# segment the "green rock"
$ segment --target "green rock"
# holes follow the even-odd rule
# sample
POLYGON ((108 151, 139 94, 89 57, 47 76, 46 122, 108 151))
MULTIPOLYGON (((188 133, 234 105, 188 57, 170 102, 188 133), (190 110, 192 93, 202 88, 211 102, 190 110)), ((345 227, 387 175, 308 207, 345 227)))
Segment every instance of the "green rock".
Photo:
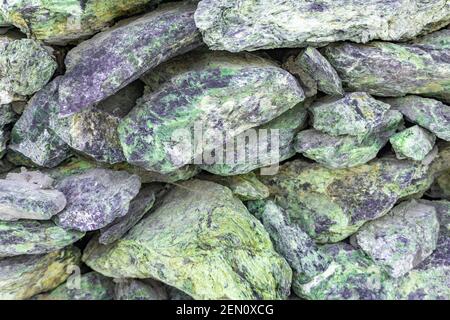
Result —
POLYGON ((203 174, 198 176, 198 179, 211 181, 225 186, 229 188, 233 193, 237 197, 243 201, 252 200, 260 200, 265 199, 269 197, 269 189, 263 184, 259 181, 255 173, 247 173, 249 174, 231 176, 225 177, 214 175, 203 174))
MULTIPOLYGON (((216 175, 226 176, 244 174, 260 168, 263 173, 267 166, 278 166, 279 163, 295 155, 294 144, 295 135, 303 128, 307 125, 307 108, 310 104, 312 100, 308 99, 269 122, 258 127, 247 130, 226 143, 223 147, 225 156, 231 156, 231 159, 225 158, 224 164, 200 165, 202 169, 216 175), (255 137, 258 139, 251 139, 255 137), (233 156, 237 153, 236 157, 233 156)), ((268 175, 274 170, 269 168, 268 175)))
POLYGON ((376 157, 378 153, 388 141, 390 136, 394 133, 401 123, 403 118, 400 112, 393 110, 387 110, 381 124, 374 128, 373 131, 362 138, 349 135, 333 136, 314 129, 310 129, 299 132, 295 141, 295 148, 297 152, 302 154, 306 157, 314 160, 330 168, 345 168, 357 166, 368 162, 376 157))
POLYGON ((408 121, 415 123, 422 127, 427 129, 443 140, 450 141, 450 107, 437 100, 415 96, 402 97, 402 98, 389 99, 385 100, 395 109, 401 112, 408 121))
POLYGON ((450 49, 450 29, 442 29, 444 30, 437 31, 424 36, 420 38, 414 40, 412 43, 416 45, 424 46, 429 48, 442 49, 446 49, 446 50, 450 49))
POLYGON ((317 46, 328 43, 347 40, 364 43, 375 39, 388 40, 401 40, 413 38, 421 33, 437 30, 448 24, 450 19, 450 4, 445 0, 434 0, 430 1, 416 0, 371 0, 367 1, 343 0, 323 0, 319 2, 304 0, 201 0, 194 17, 196 24, 202 33, 204 42, 213 50, 226 50, 234 52, 276 48, 317 46))
POLYGON ((0 221, 0 258, 20 255, 41 254, 59 250, 77 241, 83 237, 85 233, 74 231, 69 231, 57 226, 52 221, 42 221, 23 220, 10 222, 0 221))
POLYGON ((326 94, 334 96, 340 96, 344 95, 344 90, 343 90, 341 81, 336 71, 324 57, 320 53, 316 48, 309 47, 296 57, 296 62, 302 70, 317 82, 317 86, 318 90, 326 94))
POLYGON ((296 77, 304 92, 306 98, 308 98, 316 96, 318 92, 318 85, 316 80, 312 76, 312 75, 306 72, 302 69, 297 61, 297 56, 291 55, 286 60, 282 65, 283 68, 288 71, 296 77))
POLYGON ((315 240, 322 243, 341 241, 357 231, 365 222, 376 219, 386 214, 400 198, 419 193, 427 190, 432 181, 428 171, 428 166, 410 161, 387 158, 381 158, 360 166, 347 169, 329 169, 313 163, 297 160, 282 165, 278 174, 273 176, 260 176, 260 180, 267 185, 277 204, 286 210, 292 222, 297 224, 310 236, 315 240))
POLYGON ((81 275, 79 279, 75 279, 73 283, 65 283, 48 293, 36 296, 37 300, 114 300, 114 284, 113 280, 95 272, 90 272, 85 274, 81 275))
POLYGON ((161 283, 157 281, 149 279, 144 280, 126 279, 116 279, 115 296, 115 300, 167 300, 169 299, 166 287, 161 283))
POLYGON ((28 299, 39 293, 46 292, 55 288, 65 281, 70 275, 70 269, 76 266, 80 263, 80 250, 72 246, 62 250, 40 255, 25 255, 0 259, 0 299, 5 300, 15 300, 28 299))
POLYGON ((407 202, 403 202, 395 207, 386 215, 380 218, 365 224, 355 235, 355 240, 357 244, 373 261, 379 265, 391 276, 395 278, 403 276, 431 255, 436 248, 439 231, 439 222, 436 216, 436 211, 434 207, 418 203, 417 201, 413 200, 407 202))
POLYGON ((339 43, 328 46, 322 51, 324 55, 336 70, 342 80, 344 87, 347 91, 364 91, 375 96, 392 97, 401 97, 407 94, 415 94, 438 98, 450 102, 450 86, 449 49, 445 47, 441 48, 410 44, 398 44, 386 42, 373 42, 365 45, 350 43, 339 43))
POLYGON ((103 169, 92 169, 80 174, 76 174, 65 177, 58 181, 56 188, 65 194, 67 201, 67 207, 54 218, 57 224, 65 228, 73 229, 81 231, 88 231, 97 230, 108 225, 117 218, 125 216, 129 210, 130 201, 137 195, 141 186, 139 177, 135 175, 131 175, 126 172, 103 169))
POLYGON ((29 39, 17 39, 13 37, 5 36, 0 35, 0 105, 9 103, 13 101, 15 95, 30 95, 41 89, 51 78, 57 67, 57 65, 48 49, 44 48, 36 41, 29 39))
POLYGON ((233 196, 231 191, 227 188, 208 181, 192 180, 178 184, 167 194, 160 206, 131 229, 125 237, 111 245, 105 246, 99 245, 97 239, 91 240, 84 252, 83 261, 91 268, 107 276, 119 278, 152 278, 178 288, 196 299, 282 299, 288 297, 291 280, 291 271, 287 263, 274 250, 268 234, 263 227, 246 209, 242 202, 233 196))
POLYGON ((187 164, 210 164, 226 162, 220 156, 223 143, 251 128, 257 127, 275 118, 304 100, 304 95, 295 78, 269 60, 248 54, 233 55, 225 52, 215 53, 203 52, 177 58, 157 68, 152 73, 159 74, 162 69, 161 76, 168 78, 165 82, 148 91, 133 110, 119 124, 119 135, 127 162, 155 172, 169 173, 187 164), (216 156, 211 158, 210 153, 214 150, 216 156))
POLYGON ((60 1, 56 0, 5 0, 0 6, 0 12, 4 15, 4 19, 15 26, 28 35, 51 44, 63 45, 78 39, 86 38, 107 27, 113 23, 115 19, 123 16, 132 15, 143 11, 151 5, 156 4, 161 1, 155 0, 89 0, 85 1, 81 0, 60 1))
POLYGON ((310 110, 313 118, 311 123, 315 129, 334 136, 341 135, 349 135, 362 137, 370 133, 377 127, 381 125, 386 113, 390 109, 390 105, 374 99, 365 92, 347 93, 343 98, 327 97, 317 101, 311 106, 310 110))
POLYGON ((433 148, 435 143, 436 137, 432 134, 427 131, 416 125, 391 136, 389 140, 396 154, 399 159, 409 158, 417 161, 421 161, 425 159, 428 154, 433 148))

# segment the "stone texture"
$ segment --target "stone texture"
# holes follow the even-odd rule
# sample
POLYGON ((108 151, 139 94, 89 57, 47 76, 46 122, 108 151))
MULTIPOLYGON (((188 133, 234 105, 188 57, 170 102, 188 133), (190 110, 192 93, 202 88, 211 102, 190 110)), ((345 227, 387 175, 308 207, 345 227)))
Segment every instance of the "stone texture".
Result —
POLYGON ((434 135, 427 131, 416 125, 412 127, 406 129, 392 136, 389 140, 396 154, 399 159, 409 158, 417 161, 421 161, 426 158, 429 152, 433 149, 436 138, 434 135))
POLYGON ((385 145, 388 141, 390 136, 394 134, 397 129, 402 123, 403 118, 400 112, 393 110, 388 110, 383 117, 382 122, 363 138, 349 135, 333 136, 314 129, 310 129, 302 131, 297 134, 294 146, 296 151, 307 157, 330 168, 345 168, 357 166, 368 162, 376 157, 378 153, 385 145))
POLYGON ((48 293, 39 295, 35 298, 38 300, 114 300, 114 283, 112 279, 95 272, 89 272, 80 276, 80 278, 75 280, 71 283, 65 283, 48 293))
POLYGON ((450 52, 448 48, 429 47, 411 44, 399 44, 384 42, 373 42, 366 45, 347 43, 341 43, 330 45, 323 50, 324 55, 337 71, 347 91, 364 91, 375 96, 392 97, 399 97, 409 94, 416 94, 430 96, 450 102, 450 52))
POLYGON ((425 31, 436 30, 450 22, 450 4, 445 0, 434 0, 430 1, 418 0, 396 0, 392 1, 380 0, 361 1, 349 0, 324 0, 319 3, 302 0, 274 0, 257 1, 253 0, 204 0, 199 3, 195 16, 196 25, 202 32, 204 41, 211 49, 220 50, 237 51, 292 47, 299 47, 311 45, 315 46, 338 41, 349 40, 355 42, 367 42, 374 39, 389 40, 400 40, 412 38, 425 31))
POLYGON ((168 300, 168 295, 166 287, 161 283, 157 281, 148 279, 149 280, 122 279, 117 279, 115 288, 115 300, 168 300))
POLYGON ((84 253, 83 261, 94 270, 111 277, 153 278, 182 290, 196 299, 280 299, 288 297, 291 279, 291 271, 285 260, 274 251, 268 235, 261 224, 249 214, 242 202, 234 197, 229 189, 211 182, 196 180, 180 183, 167 194, 162 203, 152 214, 142 220, 122 239, 109 246, 100 246, 95 238, 90 242, 84 253))
POLYGON ((130 1, 122 0, 88 0, 61 1, 53 0, 49 1, 43 0, 4 0, 0 6, 0 11, 4 16, 5 21, 13 24, 28 35, 51 44, 63 45, 69 42, 82 38, 86 38, 112 24, 114 20, 122 16, 135 14, 143 11, 151 5, 160 2, 157 0, 134 0, 130 1))
POLYGON ((84 233, 76 231, 69 231, 57 226, 52 221, 42 221, 23 220, 19 221, 14 221, 10 222, 0 221, 0 258, 20 255, 41 254, 59 250, 77 241, 83 237, 84 233))
POLYGON ((328 169, 317 164, 313 164, 300 160, 294 160, 283 165, 276 176, 260 176, 260 180, 267 185, 277 204, 286 210, 292 222, 296 223, 309 235, 318 242, 337 242, 346 238, 357 231, 365 222, 376 219, 386 214, 396 203, 401 198, 423 192, 430 186, 432 180, 428 172, 429 166, 404 160, 398 160, 390 158, 382 158, 357 167, 346 169, 328 169))
POLYGON ((286 58, 282 65, 283 68, 288 71, 296 77, 304 92, 306 98, 310 98, 316 96, 318 92, 318 85, 316 80, 309 74, 302 69, 297 61, 297 55, 291 55, 286 58))
POLYGON ((63 250, 41 255, 25 255, 2 259, 0 261, 0 299, 5 300, 13 300, 28 299, 37 294, 51 290, 55 288, 65 281, 70 275, 69 269, 79 264, 80 258, 80 251, 74 247, 69 247, 63 250))
POLYGON ((76 174, 68 176, 60 180, 56 185, 57 189, 64 193, 67 199, 67 205, 65 209, 54 218, 57 224, 63 227, 83 231, 90 231, 99 229, 111 223, 117 218, 126 215, 129 209, 130 202, 138 193, 141 185, 139 177, 122 171, 116 171, 104 169, 92 169, 80 174, 76 174))
POLYGON ((0 35, 0 105, 9 103, 15 100, 15 95, 30 95, 41 89, 51 78, 57 66, 50 52, 36 41, 29 39, 17 39, 13 37, 5 36, 0 35))
POLYGON ((415 123, 422 127, 427 129, 443 140, 450 141, 450 107, 437 100, 415 96, 402 97, 402 98, 389 99, 385 100, 395 109, 401 112, 408 121, 415 123))
POLYGON ((232 55, 227 53, 212 53, 208 52, 184 56, 167 63, 154 71, 157 75, 160 69, 170 69, 161 73, 169 78, 155 90, 147 92, 136 106, 119 124, 119 134, 124 153, 128 162, 156 172, 168 173, 187 164, 198 162, 212 164, 218 161, 215 156, 212 160, 209 155, 214 149, 218 156, 222 150, 217 150, 223 143, 248 129, 267 123, 304 100, 304 94, 294 77, 268 60, 249 54, 232 55), (194 147, 193 138, 200 142, 194 147))
POLYGON ((10 137, 10 124, 16 121, 17 120, 17 116, 13 110, 12 105, 10 104, 6 104, 4 105, 0 105, 0 159, 5 154, 7 147, 7 143, 10 137))
POLYGON ((439 224, 434 207, 418 203, 414 200, 410 201, 404 202, 396 206, 386 215, 376 220, 366 223, 358 232, 355 237, 358 245, 372 260, 383 268, 393 277, 397 278, 404 275, 431 255, 436 248, 439 230, 439 224))

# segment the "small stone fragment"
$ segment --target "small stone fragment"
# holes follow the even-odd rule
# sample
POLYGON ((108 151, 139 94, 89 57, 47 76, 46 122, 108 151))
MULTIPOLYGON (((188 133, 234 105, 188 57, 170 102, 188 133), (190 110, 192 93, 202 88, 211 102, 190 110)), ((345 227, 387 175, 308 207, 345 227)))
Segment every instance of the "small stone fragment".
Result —
POLYGON ((149 279, 144 280, 126 279, 116 279, 115 294, 115 300, 167 300, 169 299, 166 287, 161 283, 157 281, 149 279))
POLYGON ((15 300, 28 299, 39 293, 46 292, 55 288, 65 281, 70 275, 70 271, 74 266, 78 266, 80 262, 80 250, 72 246, 62 250, 40 255, 25 255, 0 259, 0 300, 15 300))
POLYGON ((79 279, 74 279, 74 281, 70 283, 66 282, 55 289, 48 293, 37 296, 37 300, 114 300, 114 284, 113 280, 102 275, 96 272, 90 272, 85 274, 81 275, 79 279))
POLYGON ((434 207, 425 205, 412 200, 413 201, 404 202, 396 206, 386 215, 376 220, 366 223, 358 232, 355 236, 358 246, 376 263, 389 273, 392 277, 397 278, 404 275, 431 255, 436 248, 439 230, 439 224, 434 207))
POLYGON ((282 67, 286 70, 295 76, 299 82, 304 92, 306 98, 314 97, 318 94, 317 81, 313 77, 302 69, 297 62, 296 56, 289 56, 283 64, 282 67))
POLYGON ((196 24, 202 33, 204 42, 213 50, 226 50, 234 52, 276 48, 289 48, 304 47, 309 45, 318 46, 328 43, 349 40, 355 42, 367 42, 371 40, 378 39, 390 41, 411 39, 422 33, 438 30, 449 23, 450 17, 450 4, 445 0, 434 0, 430 1, 418 0, 368 0, 364 1, 332 0, 313 1, 301 0, 265 0, 261 1, 249 0, 201 0, 194 17, 196 24))
POLYGON ((42 221, 23 220, 19 221, 0 221, 0 258, 20 255, 41 254, 59 250, 77 241, 83 237, 84 233, 76 231, 66 230, 57 226, 52 221, 42 221))
POLYGON ((62 192, 67 197, 67 205, 65 209, 54 218, 57 224, 63 227, 83 231, 90 231, 99 229, 111 223, 117 218, 126 215, 129 209, 130 202, 138 193, 141 185, 139 177, 122 171, 116 171, 104 169, 91 169, 84 173, 71 175, 62 179, 57 183, 56 188, 62 192))
POLYGON ((408 96, 406 97, 384 100, 388 103, 395 109, 401 112, 408 121, 415 123, 422 127, 427 129, 443 140, 450 141, 450 107, 437 100, 415 96, 408 96))
POLYGON ((392 136, 389 140, 396 154, 399 159, 409 158, 418 161, 422 161, 433 148, 436 138, 435 136, 427 131, 416 125, 400 132, 392 136))
POLYGON ((229 189, 211 182, 198 180, 191 180, 177 185, 168 193, 158 207, 129 231, 125 237, 111 245, 105 246, 99 245, 97 239, 91 240, 84 252, 83 261, 93 269, 107 276, 119 278, 153 278, 175 287, 198 299, 282 299, 288 297, 291 279, 291 271, 287 263, 273 249, 269 236, 257 219, 250 215, 241 201, 234 197, 229 189))

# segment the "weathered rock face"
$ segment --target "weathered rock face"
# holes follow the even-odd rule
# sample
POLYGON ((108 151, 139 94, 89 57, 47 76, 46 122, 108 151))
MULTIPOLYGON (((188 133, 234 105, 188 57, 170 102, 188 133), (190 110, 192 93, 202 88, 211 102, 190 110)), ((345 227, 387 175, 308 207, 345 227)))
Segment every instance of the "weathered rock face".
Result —
POLYGON ((41 255, 24 255, 10 258, 0 259, 0 299, 5 300, 27 299, 39 293, 45 292, 57 287, 67 279, 70 275, 70 268, 79 264, 80 256, 80 250, 74 247, 69 247, 63 250, 41 255))
POLYGON ((117 218, 126 215, 129 209, 130 202, 138 193, 141 185, 139 177, 122 171, 116 171, 104 169, 91 169, 84 173, 71 175, 59 180, 56 186, 67 198, 67 205, 65 209, 55 217, 56 223, 64 228, 74 229, 81 231, 90 231, 99 229, 111 223, 117 218))
POLYGON ((9 103, 15 100, 15 95, 30 95, 41 89, 51 78, 57 66, 50 52, 44 48, 36 41, 29 39, 16 39, 12 37, 0 35, 0 105, 9 103))
POLYGON ((9 174, 6 179, 0 180, 0 220, 13 220, 24 219, 47 220, 64 209, 66 205, 66 199, 63 193, 52 188, 52 180, 45 176, 40 176, 40 180, 34 181, 33 178, 39 175, 25 172, 21 174, 9 174))
POLYGON ((70 283, 65 283, 48 293, 36 296, 38 300, 114 300, 114 288, 115 286, 113 280, 95 272, 90 272, 80 276, 80 278, 70 283))
POLYGON ((425 1, 421 0, 396 0, 392 1, 380 0, 361 1, 349 0, 326 0, 319 3, 302 0, 291 0, 287 1, 275 0, 256 1, 252 0, 204 0, 199 3, 195 16, 196 25, 202 32, 204 41, 211 49, 218 50, 238 51, 290 47, 315 46, 337 41, 348 40, 355 42, 367 42, 374 39, 391 40, 396 40, 413 38, 424 31, 436 30, 450 22, 450 4, 444 0, 425 1))
POLYGON ((0 221, 0 258, 20 255, 41 254, 59 250, 75 242, 83 237, 84 233, 76 231, 65 230, 57 226, 52 221, 42 221, 23 220, 10 222, 0 221))
MULTIPOLYGON (((345 135, 335 136, 313 129, 310 129, 299 132, 295 141, 295 150, 307 157, 330 168, 345 168, 357 166, 366 163, 375 158, 379 151, 384 146, 402 123, 403 118, 400 112, 393 110, 388 110, 384 115, 382 122, 372 129, 372 132, 362 136, 345 135)), ((332 129, 333 123, 331 122, 327 130, 332 129)))
POLYGON ((118 300, 168 300, 168 294, 165 286, 160 282, 148 279, 149 280, 122 279, 116 279, 115 294, 115 299, 118 300))
POLYGON ((429 152, 433 149, 436 138, 434 135, 418 126, 413 126, 398 133, 392 136, 389 140, 396 154, 399 159, 409 158, 417 161, 421 161, 426 158, 429 152))
POLYGON ((76 0, 68 2, 62 2, 55 0, 48 1, 42 0, 5 0, 0 6, 0 11, 4 16, 5 21, 13 24, 23 32, 33 37, 48 43, 61 45, 74 40, 87 37, 101 30, 111 24, 115 19, 119 17, 138 13, 151 5, 160 2, 157 0, 134 0, 130 1, 120 0, 90 0, 86 1, 76 0))
POLYGON ((304 99, 304 94, 294 77, 268 60, 250 54, 234 55, 223 53, 200 53, 196 55, 184 57, 159 67, 171 70, 161 73, 169 78, 154 91, 150 90, 137 105, 119 124, 119 134, 125 157, 129 163, 162 173, 167 173, 188 164, 203 160, 202 163, 213 164, 217 159, 209 159, 208 152, 224 152, 217 149, 227 140, 249 129, 266 123, 292 108, 304 99))
POLYGON ((0 158, 4 156, 7 146, 7 141, 9 140, 10 136, 10 131, 9 124, 10 124, 16 121, 17 116, 15 112, 14 112, 11 104, 7 104, 3 105, 0 105, 0 158))
POLYGON ((386 214, 400 198, 425 191, 429 186, 432 180, 428 173, 428 166, 417 163, 387 158, 382 158, 357 167, 339 170, 328 169, 316 164, 312 164, 297 160, 284 164, 276 176, 260 176, 261 181, 267 185, 276 203, 286 210, 292 222, 299 224, 302 229, 318 242, 336 242, 344 239, 355 232, 366 222, 380 217, 386 214))
POLYGON ((327 46, 323 51, 324 55, 337 71, 347 91, 364 91, 373 95, 387 97, 399 97, 409 94, 419 94, 437 98, 446 101, 450 101, 450 51, 447 47, 428 46, 409 44, 397 44, 385 42, 373 42, 366 45, 347 43, 340 43, 327 46))
POLYGON ((164 198, 163 202, 153 213, 142 220, 122 239, 109 246, 100 246, 95 238, 84 251, 83 261, 96 271, 111 277, 154 278, 180 289, 197 299, 233 299, 246 298, 279 299, 288 297, 291 278, 291 271, 286 262, 274 251, 268 235, 260 223, 250 215, 243 204, 233 196, 229 189, 211 182, 196 180, 180 183, 164 198))
POLYGON ((408 121, 415 123, 429 130, 442 140, 450 141, 450 107, 437 100, 415 96, 409 96, 405 97, 392 99, 386 99, 386 101, 395 109, 401 112, 408 121))
POLYGON ((355 237, 357 243, 368 256, 385 270, 393 277, 397 278, 404 275, 431 255, 436 248, 439 231, 439 222, 436 216, 436 212, 435 207, 417 203, 413 200, 408 202, 404 202, 396 206, 386 215, 377 220, 366 223, 358 232, 355 237))

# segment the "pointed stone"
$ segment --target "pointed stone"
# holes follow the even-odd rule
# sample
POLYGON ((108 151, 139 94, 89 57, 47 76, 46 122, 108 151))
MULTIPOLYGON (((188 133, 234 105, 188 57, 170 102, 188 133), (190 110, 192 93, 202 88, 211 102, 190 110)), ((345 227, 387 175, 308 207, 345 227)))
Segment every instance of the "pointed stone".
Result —
POLYGON ((434 135, 427 131, 416 125, 412 127, 406 129, 392 136, 389 140, 396 154, 399 159, 409 158, 413 160, 420 161, 426 158, 429 152, 433 149, 436 138, 434 135))

